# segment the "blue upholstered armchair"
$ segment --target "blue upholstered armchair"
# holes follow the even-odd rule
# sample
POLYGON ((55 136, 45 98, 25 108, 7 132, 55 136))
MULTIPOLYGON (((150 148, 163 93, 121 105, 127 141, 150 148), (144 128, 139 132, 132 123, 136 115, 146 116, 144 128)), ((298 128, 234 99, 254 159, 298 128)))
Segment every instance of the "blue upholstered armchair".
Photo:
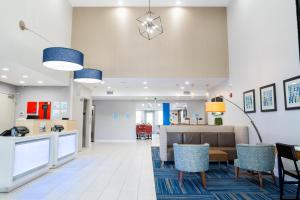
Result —
POLYGON ((209 144, 197 145, 175 144, 173 144, 174 150, 174 155, 175 167, 179 172, 179 180, 180 184, 182 184, 183 174, 185 172, 201 172, 202 182, 204 188, 206 188, 206 177, 205 173, 209 168, 209 144))
POLYGON ((275 146, 273 145, 267 145, 261 144, 257 145, 239 144, 237 146, 237 155, 238 159, 235 159, 234 163, 235 169, 236 180, 238 180, 240 169, 257 172, 260 184, 260 187, 263 187, 262 172, 270 172, 270 175, 272 175, 274 182, 275 185, 276 183, 275 178, 273 170, 274 170, 275 160, 275 146))

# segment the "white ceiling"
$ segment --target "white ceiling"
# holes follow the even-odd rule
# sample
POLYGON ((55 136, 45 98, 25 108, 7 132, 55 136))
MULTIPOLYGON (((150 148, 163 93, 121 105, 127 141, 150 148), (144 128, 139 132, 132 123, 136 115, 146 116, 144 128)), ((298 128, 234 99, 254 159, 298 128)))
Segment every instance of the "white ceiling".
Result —
MULTIPOLYGON (((114 7, 118 6, 135 7, 144 7, 148 5, 148 0, 69 0, 74 7, 114 7), (119 3, 122 2, 121 4, 119 3)), ((189 7, 226 7, 228 4, 230 0, 180 0, 180 6, 189 7)), ((178 6, 176 2, 179 0, 151 0, 151 5, 154 7, 167 7, 178 6)))
POLYGON ((99 84, 87 85, 93 92, 93 99, 102 100, 108 100, 106 99, 115 100, 155 100, 186 100, 207 99, 207 91, 211 88, 223 83, 227 79, 223 78, 201 78, 197 79, 183 78, 178 79, 170 78, 153 78, 149 79, 137 78, 108 78, 104 80, 105 84, 99 84), (109 91, 113 91, 114 95, 107 95, 106 92, 109 91), (188 95, 184 95, 183 92, 188 91, 192 94, 188 95), (187 80, 190 84, 186 85, 187 80), (146 80, 147 84, 143 84, 146 80), (146 85, 147 89, 144 88, 146 85))

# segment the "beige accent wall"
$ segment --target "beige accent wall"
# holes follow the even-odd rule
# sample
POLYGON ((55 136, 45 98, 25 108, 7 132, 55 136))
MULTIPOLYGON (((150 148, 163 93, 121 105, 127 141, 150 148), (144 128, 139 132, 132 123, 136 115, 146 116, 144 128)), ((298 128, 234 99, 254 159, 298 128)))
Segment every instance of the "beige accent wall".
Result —
POLYGON ((137 28, 136 19, 145 13, 146 8, 74 8, 73 13, 72 47, 82 51, 85 56, 85 66, 98 68, 104 71, 104 77, 170 77, 174 78, 179 77, 228 77, 228 58, 227 23, 226 8, 153 8, 153 11, 161 16, 164 28, 164 34, 150 41, 149 41, 140 36, 137 28))

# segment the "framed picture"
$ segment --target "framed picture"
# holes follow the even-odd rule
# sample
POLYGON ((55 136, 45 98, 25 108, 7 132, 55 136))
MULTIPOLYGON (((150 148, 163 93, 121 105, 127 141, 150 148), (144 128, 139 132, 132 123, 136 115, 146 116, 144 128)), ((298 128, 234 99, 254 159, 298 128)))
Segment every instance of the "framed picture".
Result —
POLYGON ((243 93, 244 108, 244 112, 247 113, 254 113, 256 112, 255 97, 255 90, 253 89, 254 90, 250 90, 243 93))
POLYGON ((264 112, 277 111, 276 91, 276 85, 274 84, 276 83, 261 87, 260 88, 260 100, 261 112, 264 112))
POLYGON ((284 91, 285 105, 285 109, 287 110, 291 110, 300 109, 300 76, 297 76, 283 81, 284 91))

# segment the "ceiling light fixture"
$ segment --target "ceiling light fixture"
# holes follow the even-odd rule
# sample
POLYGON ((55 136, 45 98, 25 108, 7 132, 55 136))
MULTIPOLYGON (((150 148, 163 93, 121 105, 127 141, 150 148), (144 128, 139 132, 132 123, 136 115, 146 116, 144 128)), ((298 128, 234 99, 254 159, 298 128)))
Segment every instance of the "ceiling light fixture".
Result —
POLYGON ((187 85, 191 84, 187 81, 184 83, 187 85))
POLYGON ((102 71, 95 69, 88 68, 84 68, 84 69, 77 71, 74 72, 74 80, 75 82, 84 83, 101 83, 102 79, 102 71))
POLYGON ((181 5, 183 3, 180 1, 176 1, 176 5, 181 5))
POLYGON ((111 86, 108 86, 107 89, 111 89, 111 86))
POLYGON ((5 68, 2 68, 3 71, 9 71, 9 68, 3 67, 5 68))
POLYGON ((5 75, 1 75, 1 78, 6 79, 8 77, 5 75))
POLYGON ((43 84, 43 81, 37 81, 38 84, 43 84))
POLYGON ((146 85, 147 85, 147 81, 144 81, 143 84, 146 85))
MULTIPOLYGON (((84 55, 79 51, 73 49, 61 47, 51 47, 43 50, 43 64, 45 67, 50 68, 55 70, 68 71, 75 71, 83 69, 83 65, 84 55)), ((42 35, 31 29, 26 26, 25 22, 21 20, 20 22, 19 20, 19 28, 23 31, 28 31, 32 33, 42 39, 55 46, 53 42, 52 42, 42 35)))
POLYGON ((24 81, 19 81, 20 84, 24 84, 26 82, 24 81))
POLYGON ((150 10, 150 0, 149 1, 148 11, 142 16, 136 19, 138 22, 139 32, 141 35, 142 36, 147 39, 150 40, 162 34, 163 32, 163 28, 161 20, 161 16, 157 15, 150 10))
POLYGON ((27 77, 28 79, 28 75, 23 75, 22 77, 26 79, 27 77))

